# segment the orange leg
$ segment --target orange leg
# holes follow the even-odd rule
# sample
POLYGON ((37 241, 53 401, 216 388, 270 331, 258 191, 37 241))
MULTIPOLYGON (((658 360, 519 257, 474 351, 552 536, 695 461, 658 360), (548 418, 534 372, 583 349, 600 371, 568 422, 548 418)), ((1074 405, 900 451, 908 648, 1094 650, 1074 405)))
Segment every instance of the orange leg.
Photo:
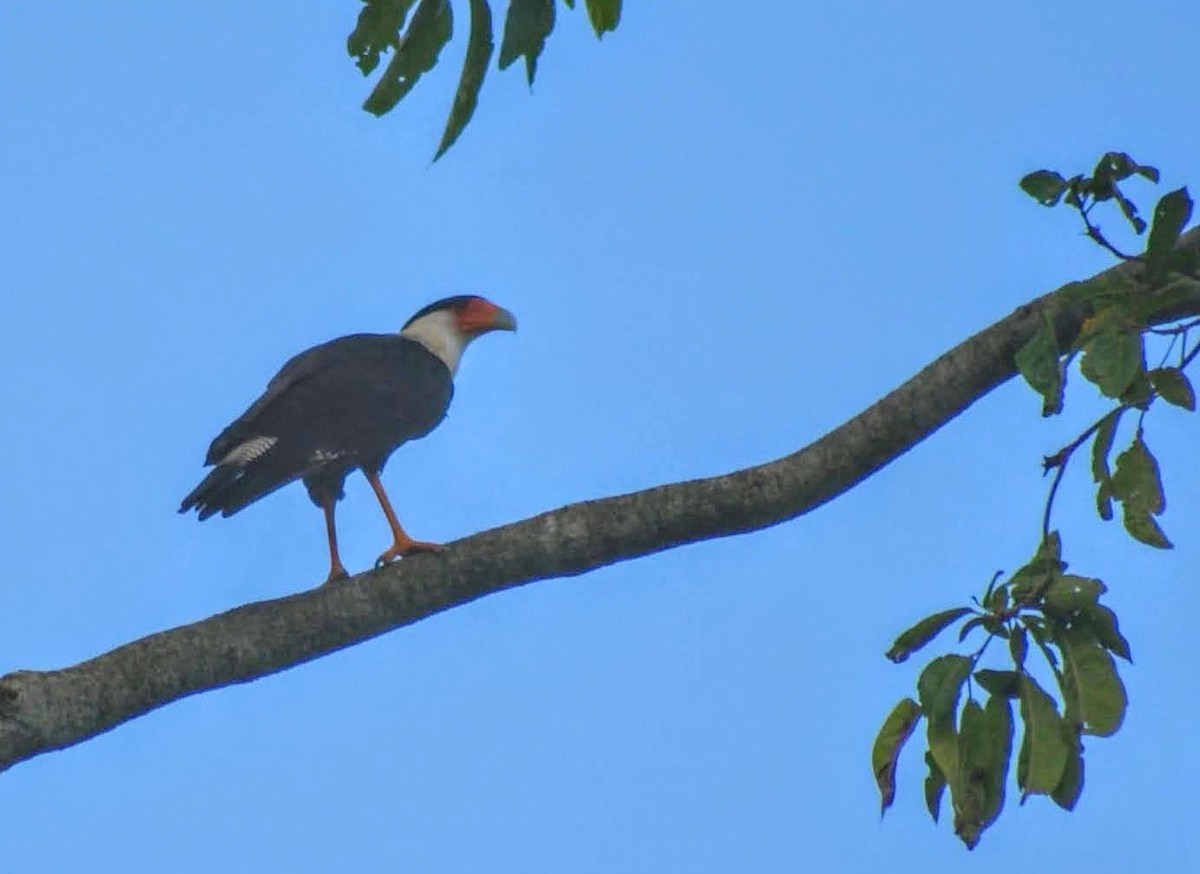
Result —
POLYGON ((413 540, 403 529, 391 505, 377 474, 363 471, 378 499, 392 531, 394 539, 393 545, 376 560, 376 567, 390 563, 397 558, 417 552, 441 552, 444 548, 439 544, 413 540))
POLYGON ((322 507, 324 513, 330 557, 330 571, 326 583, 349 576, 340 559, 337 542, 337 538, 334 517, 334 511, 336 499, 330 498, 322 507))

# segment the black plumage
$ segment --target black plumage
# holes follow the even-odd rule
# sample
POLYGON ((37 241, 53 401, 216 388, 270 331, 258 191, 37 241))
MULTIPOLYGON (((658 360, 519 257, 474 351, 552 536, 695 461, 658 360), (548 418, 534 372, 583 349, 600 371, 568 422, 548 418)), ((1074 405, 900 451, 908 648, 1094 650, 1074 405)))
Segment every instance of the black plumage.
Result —
POLYGON ((227 517, 291 481, 302 478, 317 507, 340 498, 345 477, 356 467, 377 475, 392 452, 403 443, 426 435, 444 418, 453 393, 453 382, 446 364, 417 341, 395 334, 355 334, 316 346, 290 359, 268 385, 266 392, 212 442, 204 463, 217 466, 181 503, 181 513, 196 507, 202 520, 218 512, 227 517))

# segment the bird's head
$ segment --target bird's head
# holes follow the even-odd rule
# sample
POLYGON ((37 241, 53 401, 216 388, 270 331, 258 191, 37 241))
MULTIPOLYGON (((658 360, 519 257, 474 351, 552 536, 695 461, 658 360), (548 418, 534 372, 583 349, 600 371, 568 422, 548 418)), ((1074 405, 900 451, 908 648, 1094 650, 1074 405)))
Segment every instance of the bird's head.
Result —
POLYGON ((495 330, 516 330, 516 319, 510 312, 479 296, 471 295, 460 295, 442 299, 423 307, 408 320, 400 331, 401 335, 420 343, 441 359, 453 375, 456 371, 463 350, 470 341, 483 334, 495 330))

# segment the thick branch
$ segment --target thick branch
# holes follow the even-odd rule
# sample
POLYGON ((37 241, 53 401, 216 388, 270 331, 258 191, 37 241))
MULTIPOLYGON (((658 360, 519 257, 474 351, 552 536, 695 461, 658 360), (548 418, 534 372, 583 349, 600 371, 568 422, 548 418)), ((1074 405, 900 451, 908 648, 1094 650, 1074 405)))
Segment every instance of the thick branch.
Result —
MULTIPOLYGON (((457 541, 441 556, 421 556, 338 583, 277 600, 247 605, 193 624, 152 635, 75 666, 50 672, 19 671, 0 678, 0 770, 40 753, 72 745, 179 698, 226 685, 249 681, 324 655, 477 598, 540 579, 578 574, 612 563, 696 541, 755 530, 792 519, 840 495, 924 439, 1015 373, 1014 355, 1038 328, 1040 312, 1052 303, 1062 349, 1073 340, 1090 311, 1087 303, 1069 303, 1070 285, 1030 303, 946 353, 880 401, 810 445, 782 459, 721 476, 663 486, 631 494, 577 504, 457 541)), ((1200 281, 1185 280, 1188 301, 1160 321, 1200 314, 1200 281)), ((1200 251, 1200 229, 1192 229, 1180 244, 1200 251)), ((1129 263, 1106 271, 1106 276, 1140 268, 1129 263)))

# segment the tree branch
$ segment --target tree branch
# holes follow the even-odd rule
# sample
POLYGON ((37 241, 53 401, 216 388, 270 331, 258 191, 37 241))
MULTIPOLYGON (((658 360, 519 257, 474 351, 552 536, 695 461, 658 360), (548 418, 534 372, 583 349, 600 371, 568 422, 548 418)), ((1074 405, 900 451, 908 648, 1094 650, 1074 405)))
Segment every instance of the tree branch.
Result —
MULTIPOLYGON (((1061 348, 1067 348, 1092 310, 1088 302, 1070 301, 1070 285, 1033 301, 944 354, 890 394, 807 447, 778 460, 725 475, 662 486, 627 495, 580 503, 456 541, 442 556, 422 556, 290 597, 247 605, 202 621, 148 636, 70 668, 47 672, 19 671, 0 678, 0 770, 41 753, 73 745, 174 700, 235 683, 246 682, 322 656, 486 595, 541 579, 580 574, 599 567, 692 542, 761 529, 799 516, 842 494, 940 428, 1015 373, 1014 355, 1036 331, 1043 309, 1054 313, 1061 348)), ((1200 280, 1177 280, 1171 291, 1186 293, 1186 301, 1156 321, 1160 324, 1200 313, 1200 280)), ((1180 246, 1200 251, 1199 227, 1181 237, 1180 246)), ((1141 269, 1132 262, 1112 268, 1104 276, 1141 269)))

